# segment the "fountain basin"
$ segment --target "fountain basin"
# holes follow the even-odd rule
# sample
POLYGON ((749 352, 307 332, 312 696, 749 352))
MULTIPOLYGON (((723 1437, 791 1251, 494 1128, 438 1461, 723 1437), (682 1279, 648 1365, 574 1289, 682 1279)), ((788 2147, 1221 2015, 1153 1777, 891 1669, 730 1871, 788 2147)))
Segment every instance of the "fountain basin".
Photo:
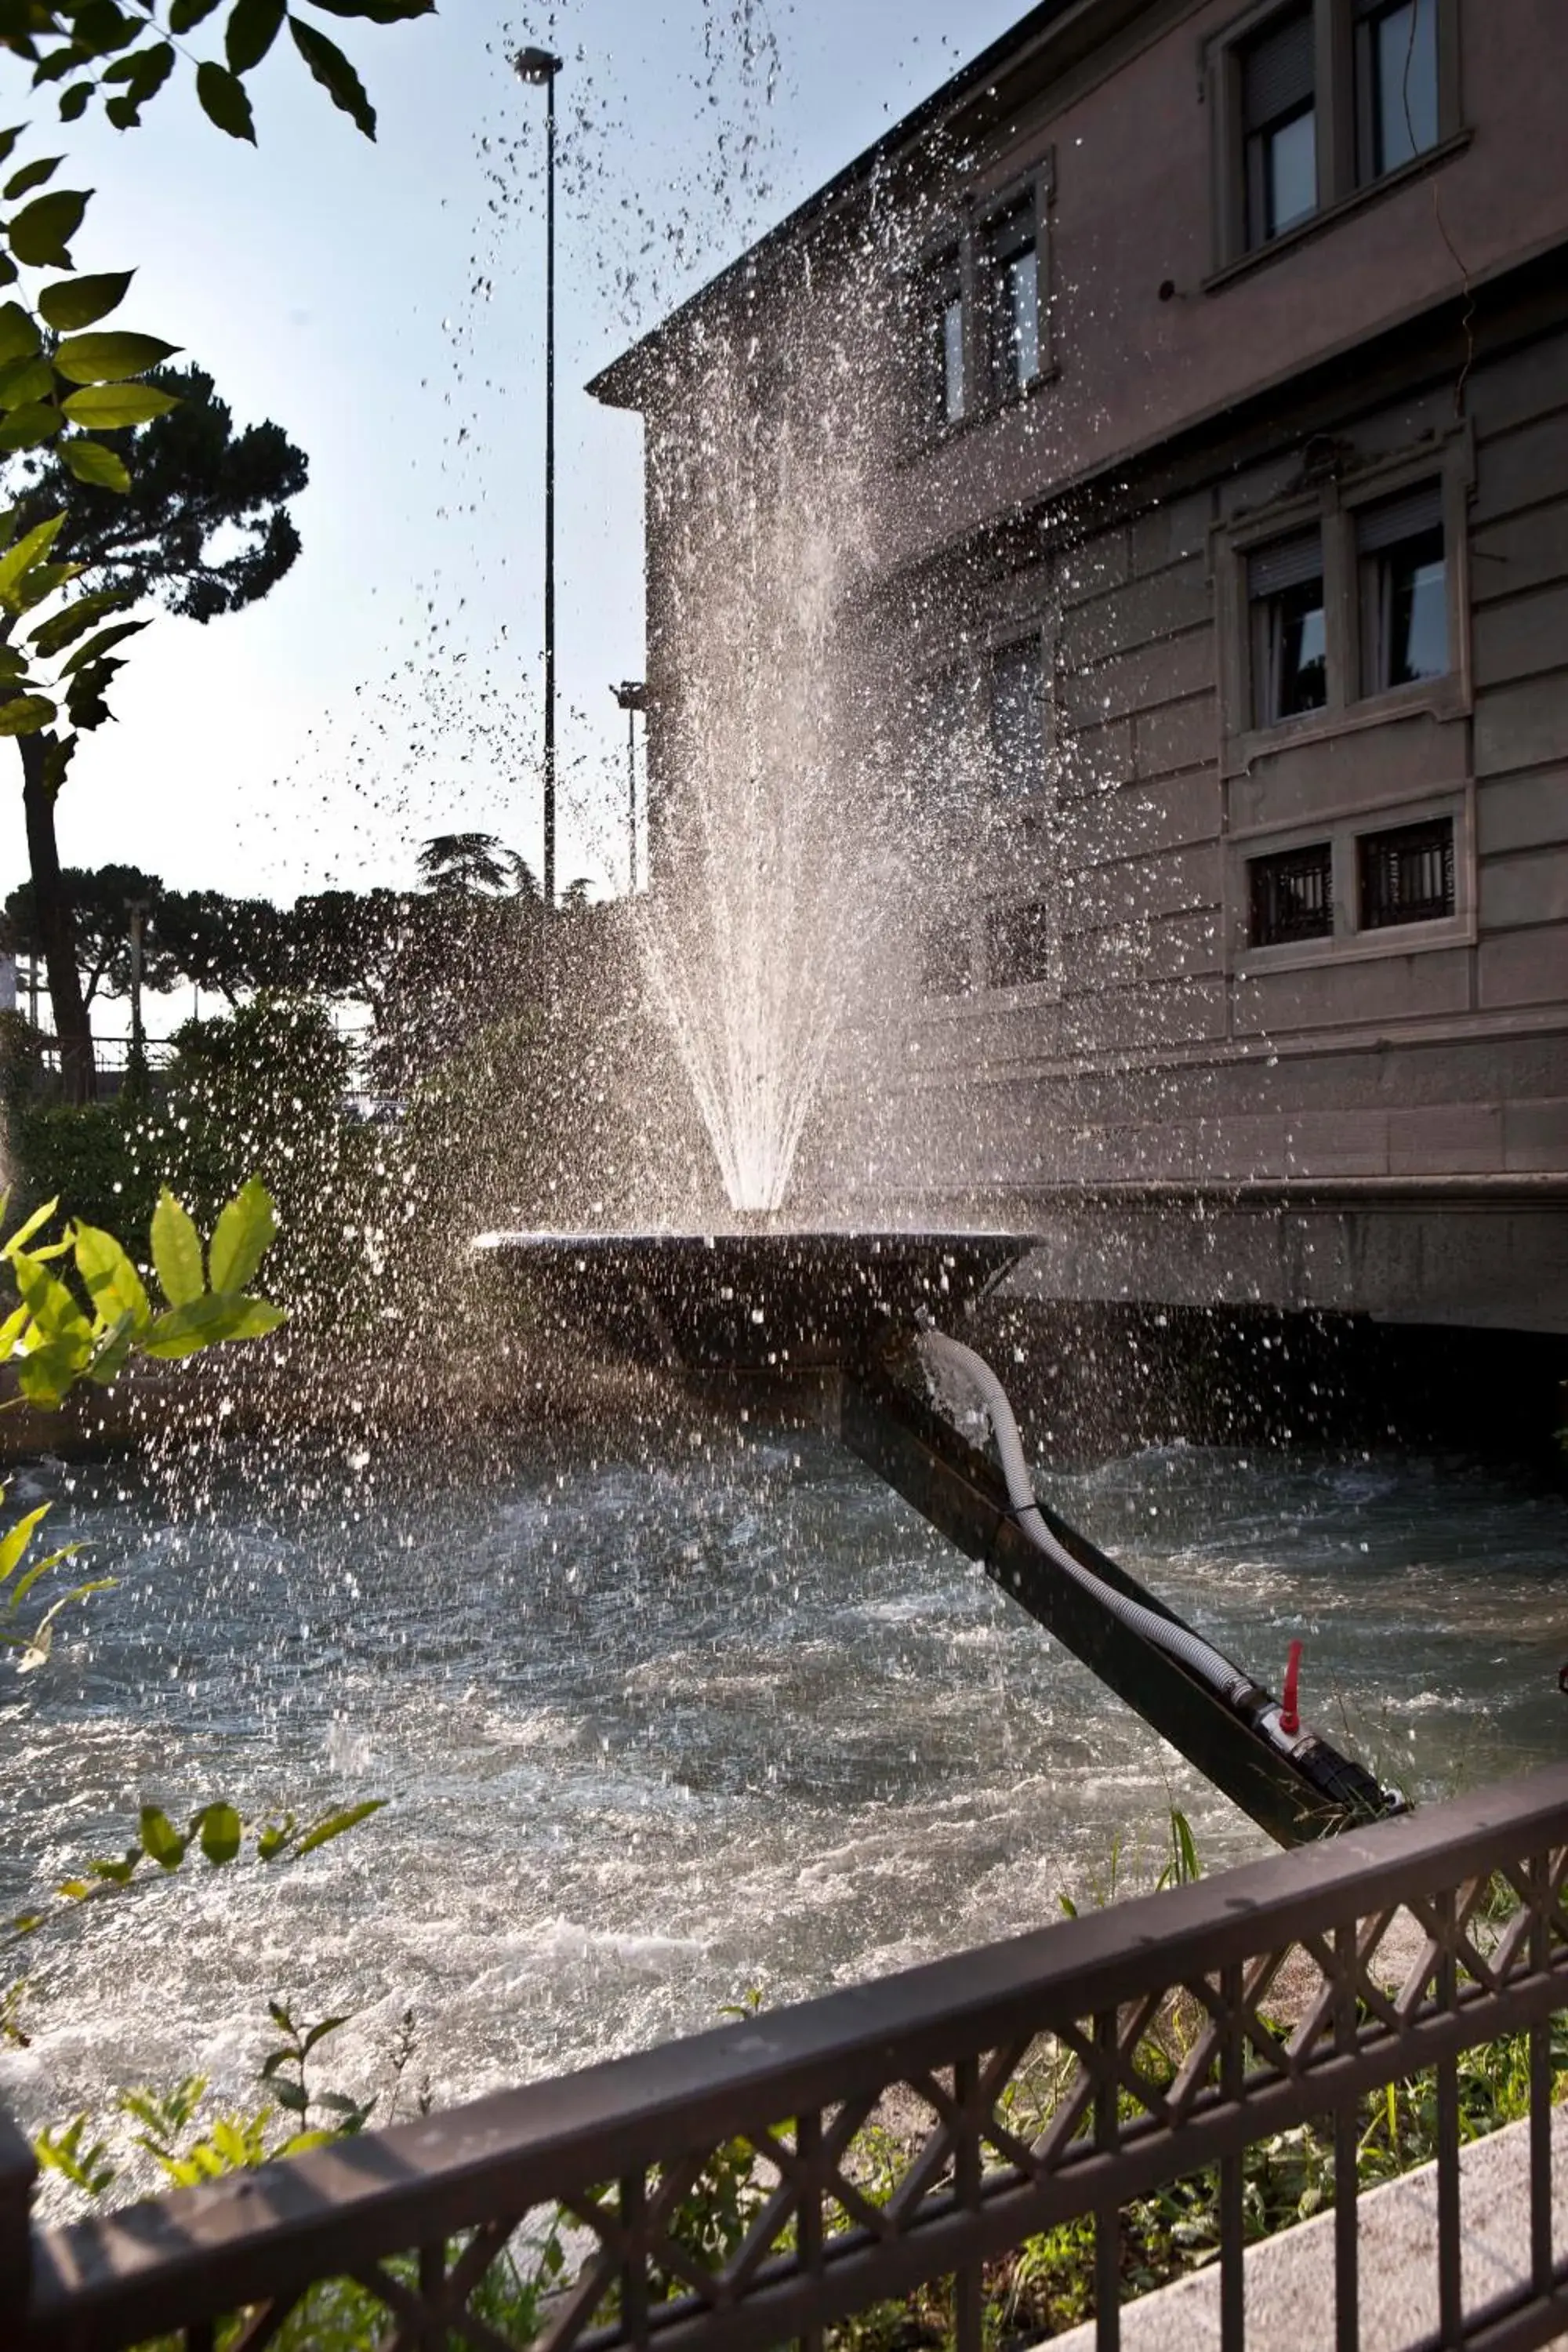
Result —
POLYGON ((691 1370, 762 1372, 788 1375, 860 1360, 899 1329, 914 1329, 924 1318, 948 1324, 987 1293, 1034 1245, 1026 1235, 766 1230, 710 1234, 494 1232, 477 1237, 472 1248, 495 1258, 517 1284, 534 1318, 563 1336, 590 1336, 644 1361, 691 1370))

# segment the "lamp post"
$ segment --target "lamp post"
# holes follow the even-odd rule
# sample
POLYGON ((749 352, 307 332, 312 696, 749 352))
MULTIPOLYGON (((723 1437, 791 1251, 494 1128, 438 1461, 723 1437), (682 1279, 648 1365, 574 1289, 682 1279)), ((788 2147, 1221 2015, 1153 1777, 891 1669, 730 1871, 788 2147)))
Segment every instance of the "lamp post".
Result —
POLYGON ((624 681, 610 688, 619 706, 627 715, 628 859, 629 894, 635 897, 638 885, 637 786, 636 772, 636 715, 647 709, 647 687, 643 681, 624 681))
POLYGON ((521 49, 513 59, 514 69, 526 84, 543 87, 546 93, 546 287, 544 579, 544 702, 542 897, 547 919, 555 908, 555 576, 554 555, 555 436, 555 80, 563 61, 543 47, 531 47, 521 49))

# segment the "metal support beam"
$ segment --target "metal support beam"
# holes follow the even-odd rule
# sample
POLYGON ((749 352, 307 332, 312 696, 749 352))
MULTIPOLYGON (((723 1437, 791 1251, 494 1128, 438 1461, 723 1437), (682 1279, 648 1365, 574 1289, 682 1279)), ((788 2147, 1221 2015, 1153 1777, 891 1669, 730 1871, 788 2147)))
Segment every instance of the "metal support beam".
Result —
MULTIPOLYGON (((1332 1763, 1342 1767, 1350 1795, 1337 1803, 1298 1766, 1175 1660, 1115 1619, 1095 1596, 1056 1570, 1018 1528, 998 1471, 933 1408, 879 1365, 863 1365, 844 1374, 840 1409, 841 1441, 963 1551, 1277 1842, 1287 1848, 1333 1834, 1389 1809, 1367 1775, 1323 1747, 1332 1763)), ((1100 1579, 1175 1624, 1183 1621, 1115 1562, 1042 1505, 1042 1515, 1063 1545, 1100 1579)))

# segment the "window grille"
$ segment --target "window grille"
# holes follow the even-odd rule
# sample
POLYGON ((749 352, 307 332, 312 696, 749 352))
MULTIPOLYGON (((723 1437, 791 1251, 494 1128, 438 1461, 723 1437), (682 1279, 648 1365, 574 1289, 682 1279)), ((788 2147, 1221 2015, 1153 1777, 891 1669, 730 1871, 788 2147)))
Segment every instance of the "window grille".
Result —
POLYGON ((1332 936, 1333 921, 1331 844, 1325 841, 1249 861, 1249 941, 1255 948, 1332 936))
POLYGON ((1361 929, 1372 929, 1451 917, 1455 911, 1454 821, 1447 817, 1363 835, 1359 843, 1361 929))

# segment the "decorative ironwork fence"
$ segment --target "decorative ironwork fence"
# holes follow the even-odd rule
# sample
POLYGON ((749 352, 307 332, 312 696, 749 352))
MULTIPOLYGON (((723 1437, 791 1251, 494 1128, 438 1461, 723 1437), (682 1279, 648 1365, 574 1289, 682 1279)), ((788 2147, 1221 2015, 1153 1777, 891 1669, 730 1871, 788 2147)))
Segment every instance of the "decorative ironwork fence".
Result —
POLYGON ((1337 2343, 1358 2344, 1357 2145, 1368 2095, 1428 2068, 1436 2085, 1439 2344, 1538 2346, 1568 2328, 1568 2264, 1554 2263, 1551 2200, 1552 2017, 1568 2008, 1568 1766, 1469 1798, 940 1962, 115 2213, 27 2235, 31 2160, 17 2133, 0 2147, 0 2307, 14 2352, 104 2352, 173 2333, 190 2347, 342 2340, 327 2320, 332 2294, 380 2315, 389 2347, 735 2352, 796 2340, 811 2347, 845 2316, 934 2281, 952 2282, 947 2332, 960 2352, 981 2352, 985 2266, 1056 2223, 1093 2217, 1099 2346, 1119 2344, 1121 2208, 1211 2168, 1216 2177, 1223 2344, 1245 2343, 1244 2154, 1266 2137, 1316 2121, 1331 2147, 1337 2343), (1462 2290, 1459 2058, 1472 2048, 1521 2034, 1528 2073, 1529 2277, 1507 2300, 1467 2312, 1462 2290), (522 2244, 538 2292, 501 2311, 489 2287, 522 2244), (727 2229, 693 2228, 694 2200, 718 2178, 731 2182, 727 2229), (881 2151, 875 2179, 861 2157, 869 2131, 881 2151))

